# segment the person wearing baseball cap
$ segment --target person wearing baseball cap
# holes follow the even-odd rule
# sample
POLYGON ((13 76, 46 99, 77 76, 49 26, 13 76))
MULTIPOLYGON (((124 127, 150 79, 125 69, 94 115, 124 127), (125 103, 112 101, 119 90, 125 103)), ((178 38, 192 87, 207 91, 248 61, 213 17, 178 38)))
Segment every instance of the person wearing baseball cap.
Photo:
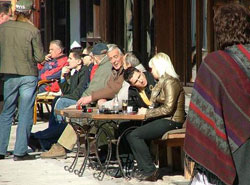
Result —
POLYGON ((30 21, 30 17, 34 9, 33 0, 20 0, 16 2, 15 11, 16 21, 23 22, 27 22, 33 25, 34 24, 30 21))
POLYGON ((0 74, 3 74, 4 86, 4 104, 3 109, 0 115, 0 159, 4 159, 7 152, 8 145, 13 116, 17 107, 17 101, 18 103, 18 112, 19 112, 15 146, 14 151, 14 161, 28 160, 35 159, 35 156, 29 155, 28 153, 28 138, 29 138, 33 123, 33 110, 36 93, 38 69, 34 63, 41 63, 44 59, 44 55, 40 32, 29 20, 33 7, 33 1, 29 0, 19 0, 16 4, 15 14, 17 15, 17 20, 10 20, 1 25, 0 30, 0 74))
POLYGON ((33 10, 33 1, 31 0, 20 0, 16 2, 16 7, 15 11, 20 12, 28 12, 32 10, 33 10))

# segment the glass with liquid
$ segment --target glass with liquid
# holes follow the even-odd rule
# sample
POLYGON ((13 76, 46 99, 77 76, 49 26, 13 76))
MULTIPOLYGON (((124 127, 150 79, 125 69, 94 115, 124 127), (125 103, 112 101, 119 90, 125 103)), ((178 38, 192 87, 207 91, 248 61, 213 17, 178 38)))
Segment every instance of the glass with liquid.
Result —
POLYGON ((122 100, 122 111, 125 115, 127 112, 128 100, 122 100))

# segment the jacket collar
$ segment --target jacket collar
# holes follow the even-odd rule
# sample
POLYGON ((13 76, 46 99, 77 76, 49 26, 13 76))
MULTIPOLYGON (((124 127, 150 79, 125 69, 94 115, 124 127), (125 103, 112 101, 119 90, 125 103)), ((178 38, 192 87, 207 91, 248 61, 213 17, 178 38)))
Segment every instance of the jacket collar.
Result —
POLYGON ((123 75, 124 71, 124 69, 122 65, 121 67, 118 71, 116 70, 112 67, 112 74, 115 78, 116 77, 123 75))
POLYGON ((68 57, 64 54, 62 54, 62 55, 54 59, 56 60, 66 57, 68 57))
POLYGON ((106 63, 107 62, 109 62, 108 56, 106 56, 108 55, 104 56, 98 65, 99 66, 100 66, 106 63))

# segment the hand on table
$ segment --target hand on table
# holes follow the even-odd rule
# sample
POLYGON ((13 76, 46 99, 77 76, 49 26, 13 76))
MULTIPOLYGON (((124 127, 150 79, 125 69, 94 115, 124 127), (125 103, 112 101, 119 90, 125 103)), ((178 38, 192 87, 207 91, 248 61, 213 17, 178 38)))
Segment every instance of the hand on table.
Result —
POLYGON ((98 106, 101 107, 101 105, 105 103, 107 100, 105 99, 99 99, 97 103, 98 106))
POLYGON ((87 97, 83 97, 78 100, 76 106, 83 105, 87 105, 85 104, 91 103, 92 99, 92 96, 85 96, 87 97))

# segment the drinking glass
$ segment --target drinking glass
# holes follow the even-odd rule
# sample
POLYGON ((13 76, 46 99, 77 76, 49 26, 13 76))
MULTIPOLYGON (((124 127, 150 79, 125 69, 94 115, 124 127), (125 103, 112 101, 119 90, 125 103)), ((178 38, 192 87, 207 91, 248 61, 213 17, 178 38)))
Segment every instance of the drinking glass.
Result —
POLYGON ((128 100, 122 100, 122 110, 125 115, 127 112, 128 100))

